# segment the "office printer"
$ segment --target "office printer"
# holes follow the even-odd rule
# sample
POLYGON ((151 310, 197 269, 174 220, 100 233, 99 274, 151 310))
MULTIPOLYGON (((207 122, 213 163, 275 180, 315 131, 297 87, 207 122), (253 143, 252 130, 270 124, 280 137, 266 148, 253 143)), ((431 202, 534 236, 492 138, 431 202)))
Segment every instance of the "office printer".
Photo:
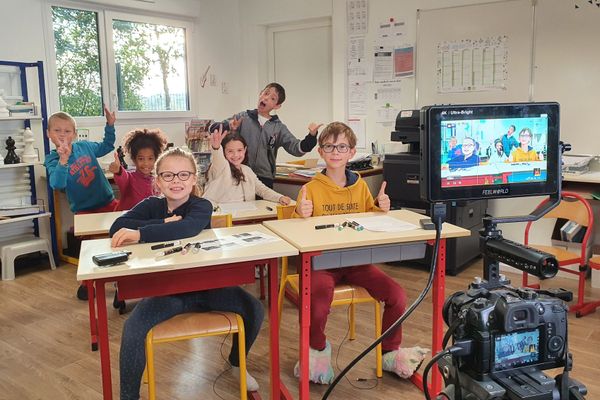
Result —
MULTIPOLYGON (((387 183, 386 192, 390 198, 392 209, 408 208, 425 213, 429 213, 429 204, 420 198, 420 110, 403 110, 396 116, 395 130, 391 132, 391 140, 408 145, 407 151, 385 155, 383 166, 383 173, 384 179, 387 183)), ((447 240, 446 259, 446 272, 453 276, 480 254, 479 247, 479 231, 482 227, 482 219, 486 212, 487 200, 478 200, 451 204, 448 208, 447 221, 455 225, 471 230, 471 237, 447 240)), ((429 266, 430 246, 424 262, 429 266)))

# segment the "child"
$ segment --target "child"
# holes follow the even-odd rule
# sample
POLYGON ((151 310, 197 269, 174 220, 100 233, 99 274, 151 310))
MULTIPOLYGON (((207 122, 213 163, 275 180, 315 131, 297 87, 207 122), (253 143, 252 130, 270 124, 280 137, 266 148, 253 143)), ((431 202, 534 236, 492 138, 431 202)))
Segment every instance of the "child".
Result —
MULTIPOLYGON (((200 192, 197 183, 198 170, 192 154, 177 148, 164 152, 158 159, 155 167, 156 185, 163 196, 144 199, 133 208, 115 221, 110 229, 111 245, 115 247, 141 242, 169 241, 194 236, 204 229, 209 228, 212 209, 210 202, 199 197, 200 192)), ((134 309, 130 317, 125 323, 122 336, 120 354, 120 380, 121 400, 139 399, 140 383, 145 366, 145 339, 148 331, 157 324, 179 314, 188 312, 217 311, 235 312, 243 317, 246 336, 246 353, 248 353, 259 332, 264 314, 262 304, 253 296, 237 286, 143 299, 134 309)), ((237 339, 234 337, 229 359, 234 374, 239 379, 239 365, 237 339)), ((258 390, 258 382, 247 372, 247 384, 249 392, 258 390)))
POLYGON ((153 182, 152 172, 154 168, 154 164, 159 155, 165 150, 168 140, 164 133, 159 129, 148 130, 147 128, 142 130, 134 130, 127 133, 123 140, 123 146, 130 155, 134 163, 136 170, 132 172, 126 170, 121 166, 117 152, 114 153, 115 160, 109 165, 109 171, 113 173, 115 182, 119 188, 120 196, 116 211, 128 210, 144 199, 154 194, 152 182, 153 182))
POLYGON ((250 167, 244 164, 247 154, 247 147, 246 142, 242 136, 236 133, 227 134, 227 130, 223 133, 221 127, 211 135, 211 165, 208 171, 208 180, 203 197, 209 200, 215 205, 226 202, 253 201, 257 195, 266 200, 288 205, 291 199, 276 192, 265 185, 259 180, 250 167))
MULTIPOLYGON (((390 211, 390 198, 384 193, 386 182, 383 183, 375 201, 372 196, 365 181, 357 174, 345 168, 347 163, 355 154, 356 136, 348 126, 340 122, 332 122, 322 131, 318 139, 320 155, 326 163, 326 169, 316 175, 312 180, 302 187, 294 216, 305 218, 312 216, 353 213, 373 211, 390 211)), ((373 265, 311 271, 311 302, 309 368, 309 380, 316 383, 329 384, 333 380, 334 374, 331 364, 331 346, 324 333, 335 285, 342 283, 362 286, 376 299, 385 303, 382 326, 384 332, 405 312, 406 298, 404 290, 399 284, 373 265)), ((409 348, 400 348, 402 331, 400 326, 382 342, 384 370, 391 371, 403 378, 411 377, 422 361, 427 351, 419 347, 409 348)), ((295 375, 299 377, 299 364, 295 364, 295 375)))
POLYGON ((285 90, 279 83, 269 83, 259 94, 257 109, 249 110, 234 115, 233 119, 228 121, 232 132, 238 131, 245 140, 248 146, 248 157, 247 164, 265 185, 272 189, 275 176, 277 152, 280 147, 284 148, 288 153, 299 157, 312 150, 317 143, 316 138, 317 133, 322 124, 310 123, 308 127, 309 131, 305 138, 301 140, 295 137, 276 115, 270 115, 271 111, 279 109, 285 100, 285 90))
POLYGON ((539 156, 534 148, 530 146, 530 144, 532 137, 532 131, 528 128, 523 128, 519 133, 519 146, 514 148, 511 152, 509 158, 509 162, 523 162, 543 160, 543 156, 541 152, 539 156))
MULTIPOLYGON (((51 115, 48 121, 47 135, 56 147, 45 158, 45 165, 50 186, 56 190, 65 190, 71 211, 76 214, 106 212, 113 211, 117 204, 112 189, 99 164, 97 158, 105 155, 114 149, 115 135, 114 124, 116 120, 115 113, 109 111, 105 105, 104 110, 106 121, 103 142, 75 141, 76 135, 76 122, 72 116, 64 112, 58 112, 51 115)), ((82 300, 87 300, 87 289, 81 284, 77 292, 77 297, 82 300)))
POLYGON ((462 154, 453 158, 448 162, 450 171, 461 168, 467 168, 479 165, 480 160, 477 154, 479 149, 479 145, 473 138, 469 137, 464 137, 461 148, 462 154))

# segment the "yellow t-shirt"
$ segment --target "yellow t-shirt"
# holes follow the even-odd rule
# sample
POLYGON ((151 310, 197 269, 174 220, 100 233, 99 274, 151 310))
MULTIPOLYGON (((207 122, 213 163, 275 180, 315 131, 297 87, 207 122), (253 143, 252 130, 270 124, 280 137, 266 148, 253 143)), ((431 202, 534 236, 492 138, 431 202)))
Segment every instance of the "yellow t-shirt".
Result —
POLYGON ((510 155, 510 160, 513 162, 537 161, 538 161, 538 157, 537 153, 533 148, 529 147, 531 149, 527 151, 528 152, 523 151, 521 147, 518 147, 513 149, 510 155))

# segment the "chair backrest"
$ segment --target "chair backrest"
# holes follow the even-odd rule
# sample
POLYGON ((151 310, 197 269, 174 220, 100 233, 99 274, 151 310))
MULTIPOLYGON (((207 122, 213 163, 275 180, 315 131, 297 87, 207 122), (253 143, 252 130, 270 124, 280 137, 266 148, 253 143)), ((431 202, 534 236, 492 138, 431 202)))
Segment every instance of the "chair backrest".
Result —
POLYGON ((287 206, 282 205, 278 205, 277 208, 277 218, 278 220, 291 218, 296 206, 294 205, 285 205, 287 206))
POLYGON ((211 228, 218 228, 229 227, 233 226, 232 219, 232 215, 230 214, 220 214, 216 215, 212 215, 211 220, 211 228))

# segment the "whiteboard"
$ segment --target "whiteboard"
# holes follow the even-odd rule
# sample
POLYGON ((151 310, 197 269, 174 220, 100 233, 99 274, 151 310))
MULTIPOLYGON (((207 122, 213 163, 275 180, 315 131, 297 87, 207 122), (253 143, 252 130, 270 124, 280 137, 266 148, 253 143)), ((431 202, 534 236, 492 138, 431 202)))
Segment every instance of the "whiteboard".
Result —
POLYGON ((417 11, 416 80, 416 107, 434 104, 459 104, 501 102, 530 101, 533 30, 533 7, 530 0, 510 0, 506 1, 417 11), (479 91, 452 93, 440 93, 438 86, 438 47, 440 43, 451 41, 474 40, 506 36, 507 60, 506 88, 479 91))

